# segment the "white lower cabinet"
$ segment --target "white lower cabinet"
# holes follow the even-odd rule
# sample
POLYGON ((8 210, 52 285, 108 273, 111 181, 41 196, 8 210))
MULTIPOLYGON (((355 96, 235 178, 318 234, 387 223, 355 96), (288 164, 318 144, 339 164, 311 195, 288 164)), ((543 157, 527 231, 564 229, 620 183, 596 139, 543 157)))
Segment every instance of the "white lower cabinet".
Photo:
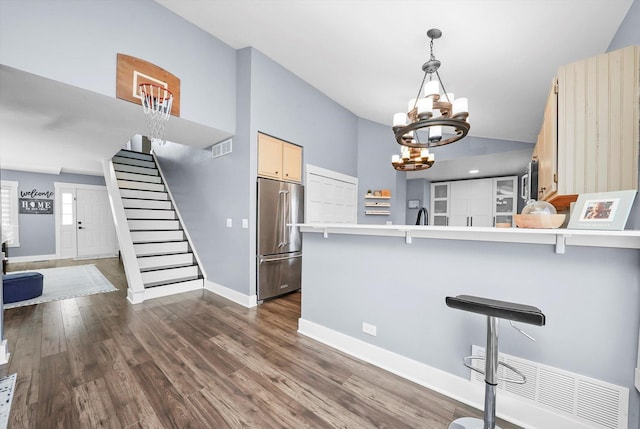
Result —
POLYGON ((433 183, 431 185, 431 225, 442 226, 463 226, 476 227, 513 226, 513 216, 516 210, 517 176, 508 177, 490 178, 433 183))

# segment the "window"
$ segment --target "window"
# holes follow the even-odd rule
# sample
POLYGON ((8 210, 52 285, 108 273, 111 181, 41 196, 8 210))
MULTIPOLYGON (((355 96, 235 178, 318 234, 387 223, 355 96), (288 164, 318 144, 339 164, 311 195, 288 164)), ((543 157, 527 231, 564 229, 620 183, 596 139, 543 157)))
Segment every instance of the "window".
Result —
POLYGON ((7 245, 10 247, 19 247, 18 205, 18 182, 12 181, 0 181, 0 199, 1 221, 2 241, 7 240, 7 245))
POLYGON ((62 197, 61 209, 62 219, 62 225, 73 225, 74 222, 73 217, 73 193, 62 192, 62 197))

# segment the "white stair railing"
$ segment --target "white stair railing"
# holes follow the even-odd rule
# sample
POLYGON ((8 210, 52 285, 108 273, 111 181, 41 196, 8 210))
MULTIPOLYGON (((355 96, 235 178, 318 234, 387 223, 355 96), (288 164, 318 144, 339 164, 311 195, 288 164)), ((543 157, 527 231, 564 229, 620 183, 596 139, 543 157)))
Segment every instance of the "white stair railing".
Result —
POLYGON ((111 208, 115 226, 120 248, 121 256, 123 263, 128 285, 127 298, 133 305, 144 301, 145 290, 127 219, 121 197, 113 164, 111 160, 103 160, 103 171, 110 201, 111 208))

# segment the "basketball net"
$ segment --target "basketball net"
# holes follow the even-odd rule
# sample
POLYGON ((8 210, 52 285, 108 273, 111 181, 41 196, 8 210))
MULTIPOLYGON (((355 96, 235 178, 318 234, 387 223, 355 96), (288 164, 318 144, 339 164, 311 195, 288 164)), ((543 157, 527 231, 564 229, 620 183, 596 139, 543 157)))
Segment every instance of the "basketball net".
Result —
POLYGON ((139 93, 148 131, 148 137, 152 143, 165 144, 165 126, 170 116, 173 99, 173 95, 171 91, 161 86, 148 83, 139 84, 139 93))

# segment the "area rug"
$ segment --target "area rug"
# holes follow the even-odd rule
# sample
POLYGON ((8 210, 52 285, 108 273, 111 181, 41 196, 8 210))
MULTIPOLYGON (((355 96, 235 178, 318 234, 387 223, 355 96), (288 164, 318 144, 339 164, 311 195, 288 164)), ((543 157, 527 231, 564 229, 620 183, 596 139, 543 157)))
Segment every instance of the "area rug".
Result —
POLYGON ((36 272, 40 273, 44 276, 43 285, 43 293, 41 296, 28 300, 5 304, 3 309, 8 309, 23 306, 96 294, 115 291, 117 290, 109 280, 99 271, 95 265, 81 265, 75 266, 30 270, 24 272, 36 272))
POLYGON ((0 428, 7 428, 11 407, 11 406, 16 379, 16 373, 0 378, 0 428))

